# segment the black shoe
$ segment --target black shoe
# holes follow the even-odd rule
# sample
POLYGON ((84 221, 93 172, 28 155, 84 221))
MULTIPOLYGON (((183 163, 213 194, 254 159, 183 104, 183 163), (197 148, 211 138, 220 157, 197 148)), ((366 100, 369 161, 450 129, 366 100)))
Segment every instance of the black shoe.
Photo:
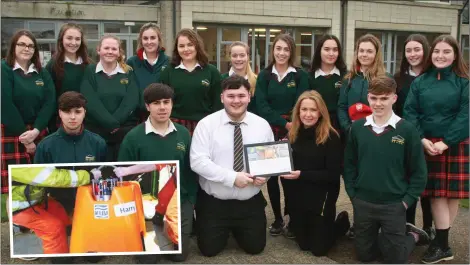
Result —
POLYGON ((341 237, 345 235, 347 233, 351 226, 350 227, 349 215, 347 211, 341 211, 337 216, 335 222, 337 229, 338 227, 337 235, 341 237))
POLYGON ((454 257, 450 247, 444 251, 439 247, 435 246, 430 246, 424 255, 421 261, 422 263, 433 264, 443 261, 446 261, 453 260, 454 257))
POLYGON ((435 236, 436 236, 436 232, 435 228, 431 227, 426 227, 428 228, 423 228, 424 232, 425 230, 428 235, 431 241, 434 240, 435 236))
POLYGON ((289 226, 287 226, 284 231, 284 236, 289 239, 294 239, 295 237, 294 233, 292 231, 289 226))
POLYGON ((272 236, 276 236, 281 235, 283 231, 284 223, 283 221, 276 220, 269 228, 269 232, 272 236))
POLYGON ((354 223, 349 229, 349 230, 346 234, 347 237, 351 239, 354 239, 355 238, 354 223))
POLYGON ((407 233, 416 233, 418 236, 418 240, 416 243, 417 246, 420 246, 425 245, 430 243, 430 239, 428 234, 423 230, 418 228, 414 225, 410 223, 406 223, 406 229, 407 233))
POLYGON ((139 264, 154 264, 158 263, 161 259, 161 255, 158 255, 153 254, 149 255, 135 255, 136 259, 136 263, 139 264))

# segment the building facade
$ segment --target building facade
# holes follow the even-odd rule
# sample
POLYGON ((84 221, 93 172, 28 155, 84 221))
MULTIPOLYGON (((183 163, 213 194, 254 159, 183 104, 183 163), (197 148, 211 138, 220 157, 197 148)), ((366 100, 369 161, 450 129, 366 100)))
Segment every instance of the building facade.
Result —
POLYGON ((312 57, 315 45, 322 34, 329 33, 339 36, 343 44, 345 58, 349 66, 353 57, 355 40, 364 33, 372 33, 381 40, 386 69, 392 74, 396 71, 403 55, 403 42, 410 33, 422 33, 431 41, 440 34, 450 34, 460 39, 467 61, 469 54, 468 4, 465 11, 461 11, 466 1, 437 0, 433 1, 389 1, 379 0, 357 1, 346 0, 338 1, 270 1, 266 0, 244 1, 130 1, 125 0, 79 1, 31 1, 3 0, 1 4, 2 24, 2 58, 5 55, 9 39, 17 29, 24 28, 31 30, 38 39, 42 58, 45 63, 55 51, 55 44, 60 26, 66 22, 71 21, 81 24, 84 29, 90 53, 96 59, 96 44, 103 35, 109 33, 116 35, 122 40, 127 58, 135 53, 139 28, 144 23, 150 21, 156 22, 161 28, 168 54, 171 54, 175 33, 182 28, 194 28, 203 39, 210 63, 216 65, 221 72, 228 72, 229 66, 228 46, 234 41, 240 40, 248 43, 251 48, 252 68, 258 71, 269 63, 270 49, 273 39, 280 33, 291 33, 297 44, 297 62, 306 66, 312 57))

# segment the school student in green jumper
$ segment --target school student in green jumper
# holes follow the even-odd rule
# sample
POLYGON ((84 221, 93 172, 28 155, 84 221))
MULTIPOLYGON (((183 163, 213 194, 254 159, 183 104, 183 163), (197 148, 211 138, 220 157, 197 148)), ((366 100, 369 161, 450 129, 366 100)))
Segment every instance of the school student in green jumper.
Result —
POLYGON ((2 112, 1 119, 1 137, 2 145, 1 168, 1 185, 2 193, 8 193, 8 165, 21 164, 28 164, 32 163, 37 144, 43 137, 47 135, 47 125, 55 110, 56 104, 56 100, 54 84, 49 73, 41 65, 37 43, 35 38, 31 32, 26 30, 19 30, 12 37, 7 55, 6 60, 2 60, 1 67, 1 108, 2 112))
POLYGON ((381 253, 384 263, 392 264, 407 263, 409 257, 415 246, 429 242, 429 237, 426 232, 406 222, 406 209, 417 201, 426 186, 427 170, 419 134, 414 125, 394 114, 392 107, 397 98, 396 91, 396 84, 393 78, 384 75, 372 78, 368 91, 368 100, 373 113, 365 118, 360 119, 353 123, 349 132, 348 141, 345 153, 344 178, 346 192, 352 201, 356 236, 354 242, 357 257, 360 262, 370 262, 376 260, 381 253))
MULTIPOLYGON (((398 96, 397 101, 394 106, 395 108, 395 112, 398 116, 403 117, 403 110, 404 104, 409 93, 411 84, 422 72, 429 54, 429 44, 426 37, 420 34, 411 34, 405 41, 403 46, 404 53, 401 61, 400 70, 394 76, 397 86, 397 94, 398 96)), ((435 230, 432 226, 433 221, 432 216, 430 199, 427 197, 421 197, 420 201, 423 219, 423 230, 426 231, 432 240, 435 235, 435 230)), ((415 224, 415 218, 417 205, 417 204, 410 205, 407 211, 407 222, 410 223, 415 224)))
MULTIPOLYGON (((143 95, 146 107, 150 114, 145 122, 140 124, 129 132, 124 139, 120 149, 118 161, 148 161, 171 160, 178 160, 180 164, 180 176, 181 222, 181 234, 179 238, 182 243, 182 253, 168 256, 175 261, 183 261, 187 259, 189 252, 190 237, 193 219, 193 207, 195 203, 197 190, 198 186, 196 174, 191 170, 189 162, 189 154, 191 142, 191 137, 189 131, 183 126, 170 120, 170 116, 172 112, 174 93, 172 88, 167 85, 153 83, 146 88, 143 95)), ((132 167, 115 170, 118 177, 150 171, 146 170, 137 172, 141 167, 136 166, 132 167)), ((156 261, 157 257, 150 256, 148 261, 156 261)), ((176 250, 179 245, 175 245, 176 250)))
POLYGON ((332 126, 339 132, 340 130, 338 120, 337 112, 339 93, 342 83, 342 79, 347 69, 342 54, 342 48, 339 40, 335 35, 325 34, 318 42, 312 60, 310 71, 310 89, 318 91, 325 102, 329 113, 332 126))
POLYGON ((106 35, 99 42, 97 49, 100 59, 99 63, 90 65, 86 68, 83 81, 81 85, 81 92, 87 100, 87 109, 88 113, 85 119, 85 124, 87 129, 102 136, 107 141, 107 161, 116 161, 120 144, 127 132, 137 125, 138 120, 135 115, 135 111, 138 106, 138 89, 134 78, 134 74, 131 67, 124 62, 120 40, 116 36, 110 35, 106 35))
POLYGON ((221 91, 221 79, 220 74, 216 67, 210 64, 206 53, 204 50, 204 44, 202 39, 196 32, 191 29, 182 29, 176 36, 170 65, 163 70, 161 76, 161 82, 168 85, 174 89, 175 97, 173 103, 173 109, 171 117, 173 121, 181 124, 187 128, 192 134, 199 120, 223 107, 220 99, 221 91))
MULTIPOLYGON (((72 23, 66 23, 61 27, 57 41, 56 52, 50 61, 47 63, 46 68, 51 75, 55 85, 56 91, 56 97, 59 98, 64 92, 71 91, 79 92, 85 69, 91 62, 88 53, 88 48, 84 36, 82 28, 78 24, 72 23)), ((60 118, 55 111, 54 115, 50 121, 48 128, 50 133, 55 132, 60 126, 60 118)))
POLYGON ((436 263, 441 261, 453 259, 453 254, 448 241, 450 229, 458 213, 460 199, 469 198, 469 74, 469 69, 464 60, 458 42, 451 35, 442 35, 437 37, 431 46, 431 53, 422 74, 413 81, 404 109, 404 117, 416 126, 427 156, 428 180, 423 196, 430 197, 432 213, 437 235, 422 258, 422 263, 436 263))
MULTIPOLYGON (((285 138, 292 125, 290 116, 293 108, 300 94, 309 89, 309 82, 308 74, 300 68, 295 66, 296 54, 296 47, 294 39, 289 34, 280 34, 273 41, 269 66, 260 72, 257 79, 255 96, 256 102, 257 114, 268 121, 272 128, 274 135, 276 141, 285 138)), ((268 181, 267 188, 275 218, 274 222, 269 229, 270 234, 274 236, 281 235, 283 232, 284 222, 281 214, 280 195, 280 190, 278 182, 278 177, 271 177, 268 181)), ((289 192, 285 179, 281 178, 285 195, 283 200, 287 199, 286 192, 289 192)), ((293 238, 293 233, 287 229, 285 235, 289 238, 293 238)), ((285 207, 284 215, 289 215, 285 207)))
MULTIPOLYGON (((353 122, 369 115, 372 113, 367 98, 369 83, 372 79, 386 74, 386 70, 384 66, 381 44, 378 38, 371 34, 367 34, 360 37, 356 43, 353 61, 351 67, 343 80, 338 101, 338 107, 337 111, 340 128, 343 134, 348 138, 348 132, 353 122)), ((355 237, 353 224, 347 235, 351 238, 355 237)))
POLYGON ((229 53, 231 61, 231 67, 228 73, 221 74, 221 79, 223 80, 234 74, 244 77, 249 81, 251 87, 250 91, 251 99, 247 109, 248 111, 256 114, 256 105, 254 96, 255 92, 257 76, 252 70, 250 64, 249 56, 250 50, 249 46, 245 43, 240 41, 236 41, 231 44, 229 48, 229 53))
POLYGON ((165 48, 161 45, 163 45, 162 35, 160 29, 156 23, 150 22, 145 24, 140 28, 138 40, 137 55, 131 57, 127 60, 127 64, 132 67, 135 75, 135 79, 137 86, 139 89, 139 108, 136 110, 140 123, 146 120, 148 116, 148 112, 143 101, 143 92, 146 87, 152 83, 159 83, 162 70, 168 65, 168 57, 165 53, 165 48))

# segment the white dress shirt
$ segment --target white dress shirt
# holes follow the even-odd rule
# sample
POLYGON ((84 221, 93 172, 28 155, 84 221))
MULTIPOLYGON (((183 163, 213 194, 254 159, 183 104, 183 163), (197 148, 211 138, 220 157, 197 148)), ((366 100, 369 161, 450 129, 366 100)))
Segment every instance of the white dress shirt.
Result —
POLYGON ((190 71, 189 70, 183 63, 181 60, 180 65, 176 66, 175 69, 182 69, 186 70, 190 72, 196 69, 198 67, 202 68, 202 66, 197 62, 193 69, 190 71))
POLYGON ((291 72, 297 72, 295 68, 291 66, 289 66, 287 70, 282 77, 281 77, 279 73, 275 67, 274 64, 272 68, 272 73, 276 75, 278 79, 278 80, 280 83, 283 79, 285 77, 291 72))
MULTIPOLYGON (((231 67, 229 71, 229 76, 233 76, 231 75, 236 74, 234 70, 233 71, 233 67, 231 67)), ((243 77, 246 79, 248 79, 248 76, 246 75, 243 77)))
POLYGON ((24 73, 25 74, 33 73, 34 72, 38 73, 38 72, 34 64, 32 63, 30 64, 28 69, 27 70, 23 69, 17 61, 15 61, 15 64, 13 68, 13 72, 14 71, 18 69, 21 69, 24 73))
POLYGON ((408 74, 411 76, 416 77, 419 75, 417 73, 412 70, 411 66, 410 65, 408 72, 408 74))
POLYGON ((124 74, 126 73, 121 67, 118 62, 116 68, 111 72, 109 73, 105 72, 105 71, 101 62, 98 62, 95 73, 98 73, 102 71, 109 76, 116 75, 114 74, 120 73, 124 74))
POLYGON ((388 121, 384 124, 382 126, 378 126, 374 121, 373 116, 372 114, 366 117, 366 121, 364 125, 364 126, 368 126, 371 125, 373 130, 378 134, 382 133, 385 129, 389 125, 396 129, 396 124, 402 119, 393 112, 392 113, 392 114, 388 121))
POLYGON ((319 68, 319 69, 315 71, 315 76, 314 74, 315 79, 320 76, 325 76, 335 74, 339 76, 341 75, 341 74, 338 68, 335 66, 332 71, 328 74, 321 70, 321 68, 319 68))
MULTIPOLYGON (((260 191, 260 187, 252 185, 242 188, 234 186, 237 172, 233 171, 234 155, 234 125, 229 124, 230 120, 225 110, 225 108, 202 119, 197 125, 193 134, 190 152, 190 162, 192 170, 199 175, 199 182, 201 187, 206 193, 219 199, 226 200, 230 199, 245 200, 250 199, 260 191)), ((250 112, 246 112, 246 115, 240 126, 243 139, 243 144, 270 142, 274 141, 274 136, 268 122, 262 118, 250 112)))
POLYGON ((157 56, 155 60, 153 61, 149 61, 149 60, 144 50, 143 55, 144 60, 146 60, 149 64, 153 66, 154 65, 157 63, 158 59, 158 55, 159 55, 157 51, 157 56))
POLYGON ((169 125, 167 129, 163 134, 157 131, 153 126, 150 120, 150 118, 148 118, 145 123, 145 134, 154 133, 163 137, 174 131, 176 131, 176 129, 172 121, 170 119, 169 121, 169 125))
POLYGON ((64 58, 64 62, 73 64, 78 65, 82 64, 83 62, 83 60, 79 55, 76 61, 74 63, 72 60, 65 56, 64 58))

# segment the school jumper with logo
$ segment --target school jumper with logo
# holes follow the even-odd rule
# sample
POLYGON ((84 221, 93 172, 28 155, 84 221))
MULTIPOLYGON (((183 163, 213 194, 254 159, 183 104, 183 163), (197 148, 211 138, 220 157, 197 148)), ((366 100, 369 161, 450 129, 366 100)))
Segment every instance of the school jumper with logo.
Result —
POLYGON ((2 156, 1 163, 2 193, 8 193, 8 165, 19 164, 28 164, 33 162, 33 155, 26 153, 26 148, 19 141, 19 136, 23 133, 31 129, 36 128, 41 132, 35 141, 36 145, 47 133, 46 127, 56 108, 56 100, 54 84, 48 72, 44 69, 38 71, 31 65, 27 75, 20 69, 15 70, 6 63, 6 61, 2 61, 1 66, 2 70, 1 91, 1 112, 2 156))
MULTIPOLYGON (((251 99, 247 109, 250 112, 256 114, 256 102, 255 95, 251 95, 251 99)), ((221 75, 221 79, 222 81, 229 77, 229 72, 228 72, 221 75)))
POLYGON ((96 73, 97 64, 92 64, 87 67, 85 71, 84 79, 81 86, 81 92, 87 100, 87 112, 85 120, 85 127, 89 130, 98 134, 106 140, 108 146, 107 151, 107 161, 115 161, 117 157, 119 146, 125 134, 137 124, 138 120, 135 115, 135 111, 138 106, 139 94, 132 70, 127 73, 122 73, 118 72, 110 76, 102 71, 96 73), (112 130, 119 128, 117 132, 111 134, 112 130))
MULTIPOLYGON (((47 63, 46 68, 50 74, 55 85, 56 91, 56 98, 58 98, 64 93, 70 91, 80 92, 80 86, 83 78, 86 65, 82 63, 73 63, 66 61, 63 63, 64 67, 63 78, 59 80, 55 71, 54 66, 56 58, 53 58, 47 63)), ((58 128, 60 123, 60 119, 58 117, 57 112, 55 112, 49 123, 48 127, 50 133, 55 132, 58 128)))
POLYGON ((220 97, 221 93, 220 74, 216 67, 210 64, 203 67, 198 66, 191 72, 170 64, 161 72, 161 82, 168 85, 173 88, 175 94, 171 118, 178 123, 183 124, 192 133, 197 123, 206 116, 222 108, 220 97))
POLYGON ((177 123, 172 123, 174 126, 174 130, 170 132, 163 137, 151 131, 151 128, 146 129, 146 126, 151 126, 149 121, 140 124, 129 132, 124 139, 118 157, 118 161, 148 161, 179 160, 180 175, 180 179, 181 221, 181 228, 182 234, 180 238, 183 247, 182 252, 183 260, 188 256, 189 237, 191 233, 193 217, 193 206, 196 201, 196 196, 198 188, 197 175, 191 170, 189 162, 189 154, 191 139, 189 132, 185 127, 177 123))
MULTIPOLYGON (((104 162, 106 158, 106 143, 103 138, 96 134, 84 129, 77 135, 71 135, 66 133, 62 126, 54 133, 48 136, 40 142, 37 148, 34 160, 35 164, 75 163, 104 162)), ((67 212, 71 212, 74 209, 76 189, 51 188, 49 191, 53 197, 63 205, 67 212)))
POLYGON ((160 83, 161 72, 168 64, 168 57, 165 53, 165 49, 162 48, 158 53, 158 57, 156 62, 152 66, 145 58, 144 53, 144 49, 142 48, 137 51, 137 55, 131 57, 127 60, 127 64, 132 67, 135 75, 135 79, 137 86, 139 89, 139 107, 137 110, 137 116, 139 117, 139 121, 144 121, 148 116, 148 112, 146 109, 145 104, 143 100, 143 92, 147 86, 153 83, 160 83))
POLYGON ((339 124, 337 114, 338 102, 340 91, 342 84, 342 75, 336 67, 331 74, 327 74, 323 73, 320 68, 315 72, 309 73, 310 89, 312 90, 316 90, 322 97, 327 107, 332 125, 335 129, 339 130, 339 124))

